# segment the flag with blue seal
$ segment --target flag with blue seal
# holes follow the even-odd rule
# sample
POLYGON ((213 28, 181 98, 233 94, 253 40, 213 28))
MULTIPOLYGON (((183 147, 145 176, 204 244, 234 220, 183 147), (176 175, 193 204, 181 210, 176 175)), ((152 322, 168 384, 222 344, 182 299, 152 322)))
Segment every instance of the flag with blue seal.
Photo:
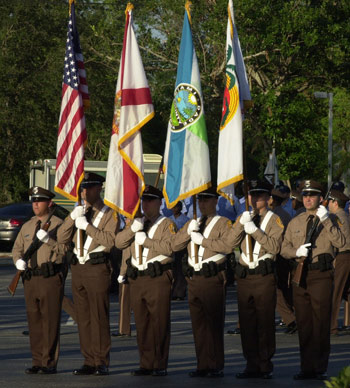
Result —
POLYGON ((208 141, 206 128, 198 63, 192 40, 190 7, 191 3, 187 0, 178 63, 177 77, 168 128, 167 137, 165 148, 163 169, 164 173, 164 182, 163 193, 168 208, 173 208, 178 201, 201 192, 211 186, 211 182, 208 141))

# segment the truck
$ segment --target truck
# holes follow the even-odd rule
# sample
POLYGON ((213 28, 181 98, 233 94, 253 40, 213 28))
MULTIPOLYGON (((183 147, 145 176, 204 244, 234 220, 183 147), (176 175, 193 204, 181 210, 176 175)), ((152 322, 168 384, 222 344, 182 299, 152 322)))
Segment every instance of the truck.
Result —
MULTIPOLYGON (((56 159, 45 159, 41 160, 30 161, 30 175, 29 183, 30 187, 39 186, 51 191, 54 192, 56 167, 56 159)), ((155 185, 159 172, 162 156, 157 154, 143 154, 145 184, 155 185)), ((86 160, 84 163, 85 172, 94 172, 105 177, 107 170, 107 161, 102 161, 86 160)), ((58 193, 55 193, 56 195, 53 201, 58 204, 71 211, 75 205, 74 201, 68 199, 58 193)), ((159 175, 158 189, 162 187, 164 178, 163 174, 159 175)), ((104 195, 104 189, 102 192, 102 199, 104 195)))

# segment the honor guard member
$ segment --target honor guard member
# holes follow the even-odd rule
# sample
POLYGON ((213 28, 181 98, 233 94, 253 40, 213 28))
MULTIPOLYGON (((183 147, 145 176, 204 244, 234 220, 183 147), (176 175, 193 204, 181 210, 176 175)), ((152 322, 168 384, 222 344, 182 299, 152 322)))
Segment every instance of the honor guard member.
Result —
POLYGON ((152 186, 146 186, 142 198, 142 209, 145 217, 135 218, 131 225, 127 227, 116 236, 116 246, 120 249, 131 248, 131 259, 127 260, 127 275, 130 286, 130 298, 136 326, 137 340, 140 357, 140 368, 130 373, 135 376, 149 375, 158 376, 167 376, 167 371, 170 337, 170 312, 171 290, 173 279, 172 271, 173 261, 173 253, 171 247, 171 238, 176 232, 176 228, 173 222, 160 214, 161 200, 163 196, 160 190, 152 186))
POLYGON ((188 299, 192 323, 197 361, 197 369, 189 373, 189 377, 222 377, 224 365, 224 330, 226 286, 226 256, 233 251, 228 239, 232 226, 231 221, 225 217, 216 215, 216 207, 218 199, 216 188, 210 188, 197 195, 199 207, 202 217, 188 222, 173 238, 172 245, 174 251, 178 251, 187 247, 188 251, 188 261, 182 263, 188 286, 188 299))
POLYGON ((236 268, 238 307, 243 354, 246 360, 246 367, 244 371, 236 374, 239 379, 259 377, 269 380, 272 376, 273 364, 271 360, 276 350, 275 336, 276 283, 274 271, 276 256, 280 250, 284 228, 283 224, 278 216, 268 209, 268 201, 270 197, 271 185, 266 182, 250 181, 249 195, 252 212, 245 211, 236 221, 232 229, 231 238, 231 246, 235 247, 240 245, 241 255, 236 268), (252 251, 250 255, 249 235, 251 239, 252 251))
POLYGON ((301 279, 300 286, 296 286, 296 278, 294 274, 293 291, 293 298, 299 338, 301 365, 301 371, 293 377, 297 380, 312 379, 327 380, 327 369, 330 350, 330 328, 332 301, 333 275, 332 275, 334 252, 334 248, 342 248, 345 243, 345 239, 333 217, 330 216, 326 208, 321 205, 323 198, 323 189, 321 184, 312 180, 305 180, 301 185, 301 191, 306 211, 293 218, 288 225, 281 250, 281 255, 287 259, 295 259, 295 269, 298 263, 305 258, 301 279), (311 237, 310 236, 315 220, 319 223, 311 237))
POLYGON ((59 336, 61 309, 64 286, 62 259, 68 248, 65 244, 57 244, 56 237, 57 229, 63 221, 52 213, 55 205, 50 201, 55 195, 49 191, 35 185, 28 191, 32 201, 32 206, 35 216, 23 225, 16 239, 13 249, 13 259, 17 269, 23 272, 22 276, 24 287, 32 360, 32 367, 25 370, 26 374, 52 374, 56 372, 59 348, 59 336), (28 261, 23 259, 28 255, 27 251, 29 247, 33 247, 32 242, 35 248, 28 261))
POLYGON ((349 199, 347 196, 340 191, 336 190, 331 190, 328 199, 329 199, 328 206, 330 213, 335 214, 337 217, 340 229, 346 240, 345 246, 339 249, 334 261, 334 286, 332 306, 331 334, 338 334, 338 318, 342 297, 348 293, 350 278, 350 219, 348 214, 344 210, 346 204, 349 199))
POLYGON ((114 245, 115 237, 119 227, 119 220, 115 213, 109 207, 105 206, 100 196, 104 179, 101 175, 93 173, 86 173, 81 185, 81 196, 84 201, 85 206, 77 206, 66 219, 58 231, 58 240, 64 242, 70 241, 73 235, 74 253, 70 258, 72 278, 72 289, 74 305, 76 311, 81 351, 84 357, 84 365, 79 369, 73 371, 73 375, 107 375, 110 358, 111 339, 110 335, 109 312, 110 266, 108 259, 108 253, 114 245), (79 248, 83 245, 83 251, 79 248))

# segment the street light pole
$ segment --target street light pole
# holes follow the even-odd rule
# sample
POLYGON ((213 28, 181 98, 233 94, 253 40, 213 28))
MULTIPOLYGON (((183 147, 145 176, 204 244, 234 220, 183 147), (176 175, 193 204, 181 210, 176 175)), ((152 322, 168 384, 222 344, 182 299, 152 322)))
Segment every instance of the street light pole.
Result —
POLYGON ((333 165, 332 161, 333 151, 333 144, 332 140, 333 136, 333 94, 332 92, 328 93, 324 92, 315 92, 314 95, 317 98, 328 98, 329 102, 328 124, 328 189, 329 189, 332 183, 332 171, 333 165))

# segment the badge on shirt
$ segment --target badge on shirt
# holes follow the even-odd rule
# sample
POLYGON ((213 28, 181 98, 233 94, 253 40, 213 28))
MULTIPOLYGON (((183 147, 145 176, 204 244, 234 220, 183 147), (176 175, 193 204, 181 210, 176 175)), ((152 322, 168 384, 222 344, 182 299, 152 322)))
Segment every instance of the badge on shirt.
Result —
POLYGON ((169 226, 170 233, 172 234, 176 234, 176 228, 174 224, 172 222, 169 226))
POLYGON ((277 225, 283 229, 284 229, 284 226, 280 218, 281 217, 277 217, 276 221, 277 225))

